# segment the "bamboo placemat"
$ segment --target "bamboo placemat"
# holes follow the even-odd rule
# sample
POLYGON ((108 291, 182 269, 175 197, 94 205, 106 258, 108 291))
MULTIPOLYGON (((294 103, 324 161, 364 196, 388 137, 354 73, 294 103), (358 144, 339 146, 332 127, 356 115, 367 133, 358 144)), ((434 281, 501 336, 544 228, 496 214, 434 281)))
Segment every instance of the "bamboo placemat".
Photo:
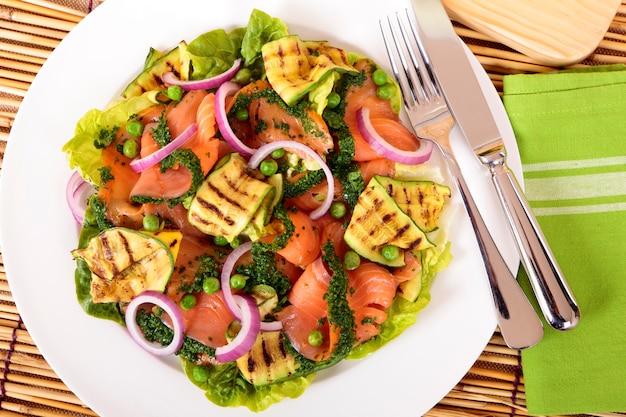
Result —
MULTIPOLYGON (((52 51, 69 31, 88 13, 104 0, 0 0, 0 175, 4 152, 18 108, 36 74, 52 51)), ((73 394, 48 365, 31 338, 21 319, 13 300, 6 277, 2 257, 0 253, 0 417, 27 416, 98 416, 73 394)), ((507 347, 497 330, 483 352, 467 374, 441 402, 427 413, 425 417, 495 417, 528 416, 520 353, 507 347)), ((556 68, 543 65, 492 40, 485 36, 461 25, 456 25, 456 30, 482 64, 496 88, 501 92, 503 76, 507 74, 546 72, 556 68)), ((626 0, 622 4, 607 34, 593 55, 575 66, 584 66, 614 63, 626 63, 626 0)), ((595 414, 594 416, 621 416, 625 414, 595 414)))

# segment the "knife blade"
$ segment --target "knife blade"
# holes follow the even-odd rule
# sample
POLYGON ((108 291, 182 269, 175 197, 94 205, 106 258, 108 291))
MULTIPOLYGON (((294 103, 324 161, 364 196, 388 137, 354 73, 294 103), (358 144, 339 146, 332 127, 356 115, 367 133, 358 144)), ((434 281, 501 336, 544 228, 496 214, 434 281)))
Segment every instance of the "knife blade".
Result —
POLYGON ((426 51, 435 76, 441 87, 450 111, 480 162, 489 170, 491 179, 503 208, 520 255, 522 265, 526 271, 539 306, 547 322, 556 330, 567 330, 576 326, 581 316, 578 305, 515 176, 506 164, 506 151, 502 137, 465 50, 440 0, 412 0, 419 40, 426 51))

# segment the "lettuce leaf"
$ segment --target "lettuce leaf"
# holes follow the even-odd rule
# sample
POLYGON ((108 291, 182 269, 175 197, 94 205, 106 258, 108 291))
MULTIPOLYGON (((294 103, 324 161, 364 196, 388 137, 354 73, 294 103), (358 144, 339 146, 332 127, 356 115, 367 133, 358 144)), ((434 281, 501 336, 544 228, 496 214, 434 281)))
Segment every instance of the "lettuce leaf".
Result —
POLYGON ((251 13, 244 38, 243 37, 241 48, 241 54, 244 59, 244 65, 247 67, 252 66, 255 61, 261 57, 261 48, 266 43, 289 35, 288 27, 283 21, 278 18, 274 18, 258 9, 254 9, 251 13))
POLYGON ((77 123, 73 137, 61 148, 66 155, 71 169, 76 168, 84 179, 95 185, 100 185, 100 174, 98 170, 102 167, 101 155, 102 151, 94 146, 94 141, 99 138, 100 132, 104 129, 109 130, 123 125, 133 115, 154 104, 146 96, 139 96, 111 103, 106 110, 93 109, 86 112, 77 123))
POLYGON ((240 56, 241 47, 245 32, 245 28, 239 28, 228 33, 222 29, 218 29, 202 34, 190 42, 186 51, 192 63, 192 68, 191 79, 202 79, 214 76, 222 73, 231 67, 236 59, 240 56))
POLYGON ((205 391, 205 395, 211 402, 223 407, 239 407, 244 406, 254 412, 259 412, 264 410, 286 398, 295 398, 301 395, 307 388, 314 378, 315 374, 303 376, 272 384, 260 386, 255 386, 251 384, 242 377, 235 362, 230 362, 222 365, 210 366, 197 365, 181 358, 183 369, 187 377, 197 386, 205 391))
POLYGON ((255 8, 251 13, 248 24, 245 28, 238 28, 228 32, 222 29, 212 30, 197 37, 189 43, 186 52, 192 66, 191 79, 202 79, 221 74, 232 66, 235 60, 241 56, 244 60, 244 67, 251 69, 257 79, 263 74, 261 54, 261 48, 264 43, 289 35, 288 29, 285 23, 255 8))

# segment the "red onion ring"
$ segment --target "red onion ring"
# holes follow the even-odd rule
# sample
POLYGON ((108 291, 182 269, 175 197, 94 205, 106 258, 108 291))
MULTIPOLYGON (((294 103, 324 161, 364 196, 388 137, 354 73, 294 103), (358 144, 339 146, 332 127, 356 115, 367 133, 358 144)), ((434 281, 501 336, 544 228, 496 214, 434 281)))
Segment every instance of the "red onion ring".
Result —
MULTIPOLYGON (((223 264, 220 279, 221 287, 226 305, 235 318, 240 322, 242 319, 242 314, 241 309, 235 300, 230 284, 230 278, 237 261, 246 253, 251 250, 252 242, 248 241, 241 244, 230 253, 223 264)), ((282 329, 282 322, 278 321, 274 321, 270 322, 261 322, 260 327, 261 331, 278 331, 282 329)))
POLYGON ((233 298, 241 312, 241 329, 235 338, 226 345, 215 348, 215 356, 221 362, 229 362, 237 359, 249 351, 255 343, 260 330, 260 313, 255 301, 252 297, 245 295, 234 295, 233 298))
POLYGON ((129 163, 134 172, 141 172, 160 162, 174 151, 186 143, 197 131, 197 124, 192 123, 176 138, 166 145, 154 152, 142 158, 134 159, 129 163))
POLYGON ((363 137, 372 148, 382 156, 395 162, 412 165, 420 164, 427 161, 431 156, 433 148, 432 142, 424 140, 420 140, 420 147, 414 151, 407 151, 396 148, 376 132, 371 123, 370 116, 370 110, 365 107, 357 109, 356 116, 357 128, 363 137))
POLYGON ((237 58, 229 69, 222 73, 213 77, 200 80, 186 81, 181 80, 175 76, 173 72, 167 72, 162 75, 162 79, 166 84, 179 86, 184 90, 204 90, 218 87, 225 82, 231 80, 239 70, 241 66, 241 58, 237 58))
POLYGON ((220 131, 225 141, 237 152, 245 156, 251 156, 255 151, 255 149, 249 147, 242 142, 234 133, 229 123, 226 110, 226 98, 231 95, 235 94, 242 87, 238 84, 230 81, 222 84, 217 90, 215 94, 215 114, 217 123, 220 131))
POLYGON ((184 339, 184 323, 180 311, 174 302, 164 294, 156 291, 145 291, 137 296, 128 304, 125 315, 125 320, 127 328, 132 339, 140 346, 151 354, 162 356, 172 354, 178 351, 182 346, 184 339), (136 322, 136 317, 138 309, 142 304, 153 304, 163 309, 171 319, 174 335, 171 343, 166 346, 162 346, 155 343, 148 342, 136 322))
POLYGON ((94 187, 88 182, 84 180, 78 171, 75 171, 67 182, 66 189, 66 201, 74 218, 78 224, 82 225, 89 199, 96 191, 94 187))
POLYGON ((258 167, 263 159, 264 159, 275 150, 280 149, 293 149, 303 151, 320 165, 325 174, 328 184, 328 190, 322 205, 310 213, 311 219, 317 219, 323 216, 329 209, 332 203, 334 196, 334 180, 332 172, 324 160, 320 157, 318 153, 309 147, 299 142, 293 141, 276 141, 261 146, 250 158, 248 162, 248 166, 254 169, 258 167))

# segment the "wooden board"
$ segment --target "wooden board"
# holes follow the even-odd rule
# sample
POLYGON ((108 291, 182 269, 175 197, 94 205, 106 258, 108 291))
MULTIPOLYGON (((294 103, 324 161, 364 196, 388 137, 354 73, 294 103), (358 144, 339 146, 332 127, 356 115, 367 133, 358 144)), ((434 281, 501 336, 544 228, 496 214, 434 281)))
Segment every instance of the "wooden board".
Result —
POLYGON ((490 36, 495 40, 545 64, 558 67, 580 62, 592 53, 603 38, 621 3, 620 0, 442 0, 451 18, 467 26, 490 36))

